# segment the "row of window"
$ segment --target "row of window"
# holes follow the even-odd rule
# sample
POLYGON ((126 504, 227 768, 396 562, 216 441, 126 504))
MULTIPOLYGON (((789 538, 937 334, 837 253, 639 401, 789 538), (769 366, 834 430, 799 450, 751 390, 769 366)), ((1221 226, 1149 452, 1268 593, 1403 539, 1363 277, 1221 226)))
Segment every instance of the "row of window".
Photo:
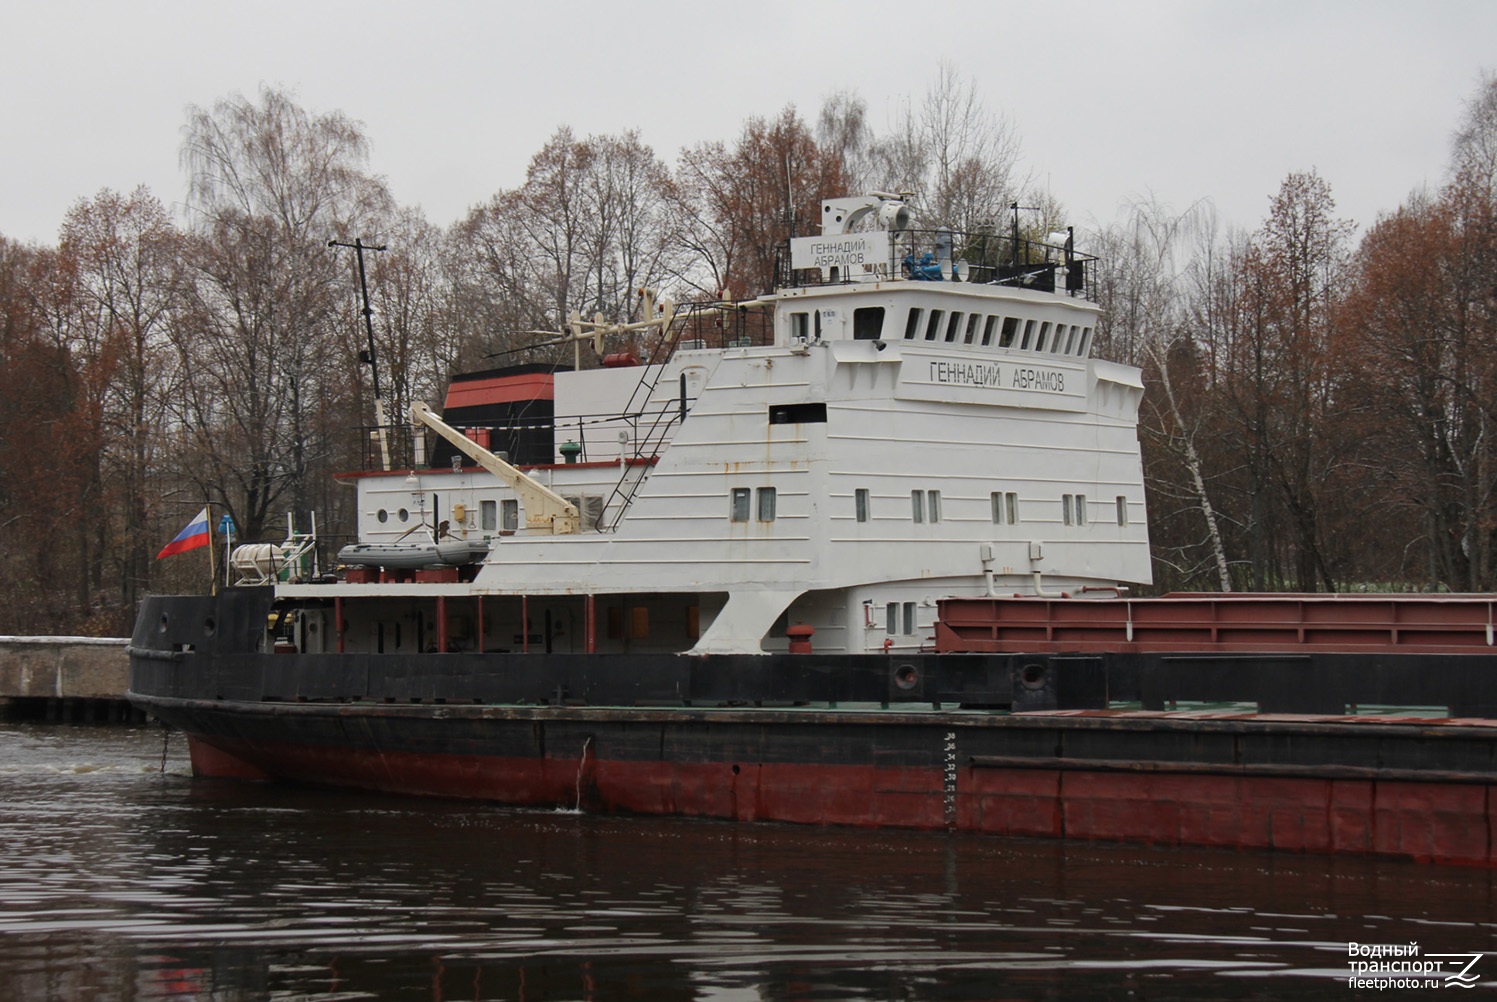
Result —
MULTIPOLYGON (((776 520, 777 504, 777 489, 773 487, 731 488, 730 503, 730 522, 771 522, 776 520)), ((519 521, 519 505, 516 499, 480 500, 480 530, 517 530, 519 521)), ((941 494, 940 490, 912 490, 911 495, 912 522, 933 524, 942 522, 941 494)), ((991 492, 991 523, 1013 525, 1020 523, 1019 496, 1014 492, 991 492)), ((1085 525, 1088 521, 1087 497, 1083 494, 1062 494, 1062 516, 1065 525, 1085 525)), ((869 489, 859 488, 854 491, 855 519, 859 522, 869 522, 871 517, 871 495, 869 489)), ((1119 495, 1115 500, 1117 525, 1129 525, 1127 497, 1119 495)), ((378 511, 379 521, 387 521, 387 511, 378 511)))
POLYGON ((975 313, 934 309, 910 308, 903 339, 1011 348, 1085 357, 1088 351, 1093 328, 1076 325, 975 313))
MULTIPOLYGON (((938 490, 912 490, 911 495, 912 520, 916 523, 937 523, 941 521, 941 496, 938 490)), ((1019 496, 1014 492, 991 492, 991 523, 1013 525, 1020 523, 1019 496)), ((1062 517, 1065 525, 1085 525, 1088 521, 1088 506, 1085 494, 1062 494, 1062 517)), ((871 517, 871 496, 868 489, 859 488, 854 491, 855 519, 859 522, 868 522, 871 517)), ((1115 498, 1116 524, 1125 527, 1129 524, 1127 497, 1120 495, 1115 498)))
MULTIPOLYGON (((1076 325, 971 312, 920 308, 909 309, 904 334, 904 340, 963 344, 1036 351, 1084 357, 1088 354, 1093 328, 1076 325)), ((883 336, 885 313, 884 307, 862 307, 853 310, 853 339, 876 340, 883 336)), ((790 313, 790 336, 797 340, 819 339, 822 335, 820 313, 816 311, 790 313)))
POLYGON ((913 635, 916 631, 915 609, 917 605, 913 602, 889 602, 886 607, 886 632, 891 635, 913 635))
POLYGON ((505 499, 498 502, 487 500, 480 500, 480 530, 494 531, 499 530, 514 531, 518 529, 519 512, 518 501, 514 499, 505 499))
POLYGON ((730 512, 730 522, 749 522, 751 510, 759 522, 770 522, 776 520, 777 490, 773 487, 761 487, 756 489, 744 488, 735 488, 731 489, 730 512))

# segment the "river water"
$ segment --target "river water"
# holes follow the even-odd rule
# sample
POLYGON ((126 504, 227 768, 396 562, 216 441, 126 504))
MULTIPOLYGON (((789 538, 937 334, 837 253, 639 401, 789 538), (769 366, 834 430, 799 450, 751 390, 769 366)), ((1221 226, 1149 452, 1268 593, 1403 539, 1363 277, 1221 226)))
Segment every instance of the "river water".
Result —
MULTIPOLYGON (((1497 877, 1489 871, 1371 860, 670 819, 606 817, 192 780, 180 735, 166 746, 157 727, 0 724, 0 995, 14 1000, 509 1000, 1030 999, 1247 999, 1351 997, 1349 943, 1420 948, 1420 956, 1497 950, 1497 877)), ((1497 983, 1497 956, 1486 956, 1471 971, 1497 983)), ((1376 994, 1412 997, 1430 990, 1392 986, 1376 994)))

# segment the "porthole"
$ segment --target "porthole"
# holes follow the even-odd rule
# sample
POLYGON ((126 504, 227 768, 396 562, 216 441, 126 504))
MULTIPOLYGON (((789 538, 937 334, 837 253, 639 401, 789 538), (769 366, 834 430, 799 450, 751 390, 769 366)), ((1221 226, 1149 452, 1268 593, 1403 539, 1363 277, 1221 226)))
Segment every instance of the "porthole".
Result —
POLYGON ((380 509, 376 514, 377 521, 381 523, 386 523, 389 519, 389 512, 384 509, 380 509))
POLYGON ((398 520, 403 523, 409 521, 409 511, 403 508, 398 511, 398 520))
POLYGON ((216 632, 216 619, 210 616, 204 620, 203 629, 204 635, 210 637, 214 636, 216 632))

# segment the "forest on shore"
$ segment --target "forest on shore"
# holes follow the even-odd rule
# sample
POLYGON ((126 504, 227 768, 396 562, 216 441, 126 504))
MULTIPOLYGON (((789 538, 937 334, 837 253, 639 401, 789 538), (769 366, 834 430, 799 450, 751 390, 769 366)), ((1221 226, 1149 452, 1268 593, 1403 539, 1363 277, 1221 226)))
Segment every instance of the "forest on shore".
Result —
MULTIPOLYGON (((667 162, 633 132, 579 137, 563 126, 532 157, 525 177, 444 229, 396 202, 374 167, 362 125, 341 111, 314 113, 273 87, 188 110, 181 136, 186 211, 176 220, 155 192, 103 190, 74 203, 52 247, 0 238, 0 634, 129 634, 138 598, 152 592, 205 589, 206 571, 191 556, 157 561, 154 554, 207 502, 233 518, 242 540, 280 540, 290 511, 305 529, 311 511, 331 545, 351 534, 353 492, 331 476, 361 465, 359 429, 375 422, 354 254, 330 240, 384 246, 366 258, 383 395, 392 416, 419 399, 439 405, 452 372, 551 359, 534 332, 562 330, 571 312, 632 321, 642 286, 687 302, 749 298, 773 288, 785 239, 814 231, 821 199, 874 190, 914 191, 921 225, 971 231, 1005 226, 1013 203, 1025 206, 1024 229, 1040 235, 1070 223, 1060 199, 1021 174, 1021 137, 955 70, 944 66, 926 93, 907 102, 886 133, 876 133, 857 94, 834 94, 810 120, 793 108, 744 122, 736 138, 698 142, 667 162)), ((1250 232, 1221 227, 1206 201, 1187 208, 1138 203, 1099 230, 1077 229, 1077 247, 1099 258, 1087 280, 1103 310, 1093 353, 1143 368, 1146 390, 1141 426, 1157 590, 1493 590, 1497 558, 1497 78, 1487 78, 1452 116, 1448 171, 1437 189, 1416 191, 1361 227, 1337 216, 1332 185, 1309 167, 1290 165, 1263 221, 1250 232)))

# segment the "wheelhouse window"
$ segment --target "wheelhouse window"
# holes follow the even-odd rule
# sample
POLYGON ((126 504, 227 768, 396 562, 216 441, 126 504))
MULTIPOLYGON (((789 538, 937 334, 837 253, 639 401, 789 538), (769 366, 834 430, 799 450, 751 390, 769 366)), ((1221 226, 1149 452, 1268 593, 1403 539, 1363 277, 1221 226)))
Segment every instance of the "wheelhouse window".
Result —
POLYGON ((994 315, 988 315, 986 319, 983 330, 981 345, 986 347, 993 344, 994 335, 999 323, 1000 318, 994 315))
POLYGON ((958 311, 950 314, 944 340, 949 343, 953 343, 957 341, 957 335, 960 329, 964 314, 958 311))
POLYGON ((1021 350, 1028 350, 1034 348, 1034 337, 1037 325, 1036 320, 1027 320, 1024 327, 1022 339, 1020 346, 1021 350))
POLYGON ((1006 317, 1003 321, 1002 329, 999 342, 999 347, 1004 348, 1012 347, 1018 331, 1019 320, 1015 317, 1006 317))
POLYGON ((907 341, 916 339, 920 329, 922 314, 923 312, 921 308, 911 308, 908 313, 904 337, 907 341))
POLYGON ((969 345, 975 343, 978 325, 982 318, 979 314, 973 313, 968 315, 965 334, 962 342, 969 345))
POLYGON ((885 311, 883 307, 865 307, 855 309, 853 316, 854 339, 861 340, 877 340, 881 337, 883 328, 885 311))
POLYGON ((935 341, 937 339, 945 313, 945 310, 933 309, 929 313, 929 320, 926 327, 925 340, 930 341, 935 341))

